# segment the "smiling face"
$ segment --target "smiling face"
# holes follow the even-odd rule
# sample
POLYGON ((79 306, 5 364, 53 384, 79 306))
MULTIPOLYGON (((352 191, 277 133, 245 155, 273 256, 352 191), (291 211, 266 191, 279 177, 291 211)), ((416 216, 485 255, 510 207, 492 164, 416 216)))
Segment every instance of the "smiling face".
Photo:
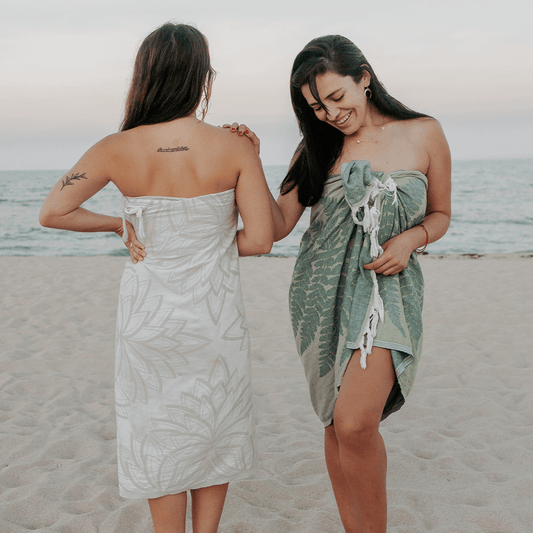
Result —
POLYGON ((366 71, 358 84, 349 76, 341 76, 333 72, 327 72, 316 77, 316 87, 323 107, 312 94, 308 83, 301 88, 302 94, 309 105, 314 111, 318 119, 327 123, 339 130, 346 135, 354 134, 364 122, 369 110, 368 100, 363 92, 370 82, 370 75, 366 71))

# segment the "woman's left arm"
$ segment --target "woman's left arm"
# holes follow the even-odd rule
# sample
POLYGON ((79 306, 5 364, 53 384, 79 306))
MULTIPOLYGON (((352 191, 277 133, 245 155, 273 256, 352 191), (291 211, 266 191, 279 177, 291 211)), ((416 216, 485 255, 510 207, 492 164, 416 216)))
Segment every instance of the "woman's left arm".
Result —
MULTIPOLYGON (((111 181, 111 170, 113 163, 113 135, 100 141, 86 152, 73 168, 68 171, 56 184, 48 195, 40 211, 39 222, 45 227, 83 232, 114 232, 121 236, 123 231, 121 218, 98 214, 81 207, 81 204, 94 195, 111 181)), ((136 238, 132 225, 127 223, 128 239, 127 246, 135 263, 145 257, 144 246, 136 238)))
POLYGON ((427 203, 426 215, 422 223, 385 242, 382 246, 384 252, 379 258, 366 265, 364 269, 373 270, 377 273, 385 275, 393 275, 402 271, 407 265, 413 251, 439 239, 444 236, 449 226, 451 218, 451 159, 449 147, 440 124, 435 120, 423 120, 423 137, 429 162, 426 174, 428 180, 427 203))

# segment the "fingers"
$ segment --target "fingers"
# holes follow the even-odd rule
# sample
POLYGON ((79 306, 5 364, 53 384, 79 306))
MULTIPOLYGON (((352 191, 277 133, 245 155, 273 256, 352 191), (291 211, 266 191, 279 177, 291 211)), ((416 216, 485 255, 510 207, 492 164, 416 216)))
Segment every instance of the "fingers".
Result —
POLYGON ((144 250, 144 245, 135 239, 132 241, 128 241, 125 243, 130 253, 131 258, 133 263, 137 263, 139 261, 143 261, 147 254, 144 250))
POLYGON ((379 257, 370 263, 364 265, 364 268, 368 270, 375 270, 378 274, 377 270, 381 268, 387 261, 387 259, 385 255, 384 254, 379 257))
POLYGON ((386 275, 384 276, 393 275, 399 272, 400 270, 396 271, 396 269, 394 268, 390 268, 386 266, 382 267, 378 267, 374 266, 373 267, 374 263, 370 263, 366 265, 363 266, 367 270, 374 270, 377 274, 386 275))
POLYGON ((236 131, 241 134, 245 132, 243 131, 247 129, 247 128, 244 124, 240 125, 235 122, 231 124, 227 124, 227 123, 221 127, 225 129, 229 129, 233 132, 237 132, 236 131))
POLYGON ((248 134, 249 132, 249 128, 244 124, 239 124, 235 122, 230 125, 231 124, 223 124, 222 128, 231 130, 231 132, 237 132, 238 135, 248 134))
POLYGON ((396 266, 396 267, 387 268, 380 272, 379 273, 384 276, 389 276, 397 274, 403 270, 403 269, 396 266))
POLYGON ((230 129, 231 132, 236 132, 240 136, 244 135, 249 138, 252 142, 255 150, 259 156, 260 152, 260 140, 255 133, 248 128, 245 124, 239 124, 235 122, 231 124, 225 124, 221 127, 225 129, 230 129))
POLYGON ((135 263, 142 261, 147 254, 144 249, 146 247, 137 239, 134 227, 129 221, 126 221, 126 224, 128 236, 128 241, 125 243, 129 250, 131 259, 135 263))
POLYGON ((385 254, 379 258, 368 264, 364 265, 365 270, 374 270, 376 274, 379 274, 387 276, 394 275, 400 272, 404 269, 406 265, 403 265, 397 261, 394 257, 386 257, 385 254))
POLYGON ((402 271, 406 267, 392 262, 388 262, 382 265, 377 266, 375 261, 364 265, 365 270, 374 270, 376 274, 380 274, 386 276, 394 275, 402 271))
POLYGON ((237 134, 241 135, 250 133, 249 132, 249 128, 244 124, 239 124, 235 122, 230 125, 231 124, 225 124, 221 127, 224 129, 230 129, 232 133, 233 132, 237 132, 237 134))

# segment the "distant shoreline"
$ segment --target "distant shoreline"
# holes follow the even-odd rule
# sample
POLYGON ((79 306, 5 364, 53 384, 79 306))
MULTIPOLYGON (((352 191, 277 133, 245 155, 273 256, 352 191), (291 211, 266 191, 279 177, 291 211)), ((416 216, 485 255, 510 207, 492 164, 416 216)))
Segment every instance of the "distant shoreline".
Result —
MULTIPOLYGON (((452 172, 454 163, 496 162, 507 161, 533 161, 533 157, 527 157, 509 157, 487 158, 462 158, 452 159, 452 172)), ((47 168, 13 169, 14 168, 6 169, 0 169, 0 172, 54 172, 58 173, 58 179, 70 169, 66 168, 62 169, 53 168, 51 169, 47 168)), ((263 167, 275 167, 279 168, 281 167, 288 168, 288 162, 286 163, 263 163, 263 167)), ((160 150, 164 152, 169 150, 160 150)))
MULTIPOLYGON (((533 259, 533 251, 529 252, 490 253, 479 254, 479 253, 430 253, 425 252, 417 257, 423 260, 427 259, 436 260, 495 260, 518 259, 533 259)), ((0 255, 0 262, 7 258, 16 258, 21 260, 24 258, 34 258, 37 260, 63 259, 76 258, 80 259, 87 258, 107 258, 120 260, 121 259, 127 259, 128 255, 125 249, 126 253, 122 255, 103 254, 85 255, 44 255, 40 256, 32 255, 0 255)), ((293 255, 268 254, 260 256, 248 256, 251 258, 281 259, 295 260, 297 256, 293 255)), ((246 258, 240 258, 241 261, 246 258)))
MULTIPOLYGON (((452 218, 449 230, 443 238, 429 245, 427 250, 430 256, 453 255, 478 257, 487 254, 508 254, 533 253, 533 219, 531 215, 530 178, 533 172, 533 159, 507 160, 488 160, 454 161, 452 182, 452 218)), ((111 234, 90 233, 80 234, 40 227, 38 220, 39 212, 46 195, 64 173, 60 171, 0 171, 0 201, 4 223, 0 225, 0 255, 27 256, 78 256, 85 257, 97 255, 122 256, 128 254, 119 237, 111 234)), ((114 184, 110 184, 85 203, 84 207, 95 212, 121 217, 122 196, 114 184)), ((272 256, 293 257, 298 254, 302 237, 308 229, 311 209, 307 209, 292 232, 284 239, 275 243, 271 251, 272 256)), ((286 166, 265 165, 265 175, 271 192, 277 197, 279 185, 285 176, 286 166)))

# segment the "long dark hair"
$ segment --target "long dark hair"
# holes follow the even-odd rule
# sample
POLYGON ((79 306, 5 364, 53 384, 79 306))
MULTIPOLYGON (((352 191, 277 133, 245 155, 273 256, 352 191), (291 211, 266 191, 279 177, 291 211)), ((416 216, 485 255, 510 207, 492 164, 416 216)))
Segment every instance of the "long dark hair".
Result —
POLYGON ((349 76, 358 84, 361 80, 366 70, 370 75, 371 102, 380 113, 386 116, 401 120, 428 116, 410 109, 390 95, 375 74, 372 68, 358 47, 351 40, 339 35, 330 35, 312 39, 295 58, 291 74, 290 92, 292 104, 303 138, 296 151, 295 159, 280 187, 282 194, 286 194, 298 186, 298 199, 303 206, 311 206, 318 202, 323 191, 325 181, 342 151, 345 134, 317 118, 314 111, 308 104, 300 89, 307 84, 314 98, 321 104, 316 85, 316 77, 331 71, 341 76, 349 76))
POLYGON ((207 40, 203 34, 194 27, 184 24, 166 23, 146 37, 140 47, 136 57, 132 79, 126 102, 124 119, 119 130, 125 131, 139 126, 166 122, 189 115, 199 106, 203 96, 203 116, 205 117, 209 100, 210 85, 215 73, 211 66, 207 40))

